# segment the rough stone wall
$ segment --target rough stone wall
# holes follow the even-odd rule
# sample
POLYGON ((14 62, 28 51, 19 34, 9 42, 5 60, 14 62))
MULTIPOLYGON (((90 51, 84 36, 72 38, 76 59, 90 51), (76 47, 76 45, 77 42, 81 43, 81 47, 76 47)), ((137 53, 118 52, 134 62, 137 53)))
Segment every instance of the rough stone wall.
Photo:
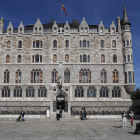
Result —
POLYGON ((118 105, 121 103, 116 101, 121 101, 127 104, 132 104, 129 95, 125 92, 124 87, 124 77, 123 62, 122 43, 122 39, 121 34, 117 33, 114 35, 110 35, 110 33, 106 33, 105 35, 100 35, 100 37, 98 33, 92 34, 94 33, 84 36, 74 33, 66 36, 62 34, 55 36, 50 33, 45 33, 42 35, 33 35, 29 33, 20 37, 16 34, 9 36, 4 34, 0 36, 0 89, 7 85, 11 89, 10 94, 10 98, 1 98, 2 90, 0 90, 0 100, 1 106, 6 105, 17 105, 18 101, 26 105, 30 104, 31 106, 38 105, 43 105, 43 104, 51 106, 51 112, 53 107, 53 100, 56 100, 56 94, 57 90, 53 92, 53 88, 56 87, 56 83, 51 83, 51 73, 55 67, 58 72, 58 76, 62 75, 63 90, 68 89, 67 93, 69 102, 68 107, 79 105, 86 105, 90 106, 96 104, 96 105, 101 104, 105 105, 106 104, 110 106, 117 104, 118 105), (41 69, 43 72, 43 83, 36 84, 30 82, 32 69, 41 69), (91 83, 79 83, 79 71, 82 69, 90 69, 91 73, 91 83), (87 90, 90 85, 94 85, 97 90, 97 98, 87 98, 87 90), (102 86, 107 86, 109 89, 109 98, 100 99, 99 95, 99 91, 102 86), (84 98, 74 98, 75 89, 77 85, 83 86, 84 90, 84 98), (26 89, 29 85, 35 87, 35 98, 26 98, 25 93, 26 89), (17 98, 13 97, 13 93, 14 89, 18 84, 23 90, 23 98, 17 98), (112 99, 112 90, 114 86, 119 86, 121 89, 121 98, 112 99), (38 93, 37 89, 43 85, 47 88, 47 98, 38 98, 38 93), (43 55, 43 62, 38 64, 39 63, 32 63, 32 55, 36 54, 43 55), (85 49, 79 47, 79 41, 84 39, 90 41, 90 47, 85 49), (15 83, 15 74, 18 69, 20 69, 22 73, 22 78, 20 84, 15 83), (112 77, 112 73, 116 68, 119 73, 119 83, 113 83, 112 77), (102 69, 105 69, 107 73, 107 83, 101 83, 101 78, 100 73, 102 69), (37 49, 33 47, 33 40, 43 40, 43 47, 37 49), (70 72, 70 83, 64 83, 64 71, 68 68, 70 72), (4 72, 7 68, 10 73, 10 82, 6 84, 4 82, 4 72), (90 62, 80 62, 80 55, 84 55, 82 54, 90 55, 90 62), (70 40, 69 49, 65 49, 65 40, 70 40), (100 40, 105 40, 105 48, 101 49, 100 44, 100 40), (18 49, 18 43, 19 39, 23 41, 22 49, 18 49), (57 49, 53 49, 53 40, 57 40, 57 49), (20 54, 22 57, 21 63, 17 63, 17 56, 20 54), (11 42, 11 48, 7 50, 7 42, 9 39, 11 42), (101 56, 103 53, 105 56, 105 63, 101 63, 101 56), (113 56, 115 53, 117 56, 117 63, 113 63, 113 56), (116 39, 116 48, 112 48, 112 41, 116 39), (6 63, 6 55, 10 55, 10 63, 6 63), (57 56, 57 62, 53 62, 53 56, 55 53, 57 56), (69 62, 65 62, 65 56, 67 53, 69 56, 69 62), (61 67, 60 61, 63 65, 61 67), (92 102, 94 101, 100 101, 98 102, 92 102), (114 102, 107 102, 112 101, 114 102))

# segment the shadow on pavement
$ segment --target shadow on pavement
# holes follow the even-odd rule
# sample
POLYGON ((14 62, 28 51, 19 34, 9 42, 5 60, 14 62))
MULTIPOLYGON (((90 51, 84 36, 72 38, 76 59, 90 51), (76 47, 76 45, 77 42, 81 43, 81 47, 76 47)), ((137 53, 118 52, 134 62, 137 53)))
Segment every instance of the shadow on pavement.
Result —
POLYGON ((111 127, 118 128, 122 128, 122 126, 113 126, 111 127))

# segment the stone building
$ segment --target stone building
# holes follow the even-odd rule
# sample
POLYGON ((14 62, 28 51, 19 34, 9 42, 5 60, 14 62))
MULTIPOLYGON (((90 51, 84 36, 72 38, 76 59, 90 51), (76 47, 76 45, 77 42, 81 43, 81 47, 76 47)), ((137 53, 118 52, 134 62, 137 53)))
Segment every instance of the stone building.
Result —
POLYGON ((83 106, 89 115, 93 115, 98 113, 103 114, 109 114, 111 113, 118 114, 122 111, 128 109, 132 102, 128 93, 134 90, 135 86, 134 79, 134 68, 132 46, 132 40, 130 26, 131 25, 128 19, 125 4, 124 7, 123 19, 117 18, 117 28, 112 20, 110 28, 105 28, 102 21, 101 21, 99 25, 88 25, 84 17, 80 24, 74 20, 70 25, 66 20, 65 24, 52 23, 42 24, 39 18, 34 25, 28 25, 24 26, 22 22, 20 24, 18 28, 14 28, 10 21, 7 29, 4 29, 4 19, 0 18, 0 99, 0 113, 2 114, 11 113, 16 114, 22 109, 26 111, 26 114, 45 114, 46 109, 50 107, 51 113, 56 112, 60 107, 66 112, 77 115, 83 106))

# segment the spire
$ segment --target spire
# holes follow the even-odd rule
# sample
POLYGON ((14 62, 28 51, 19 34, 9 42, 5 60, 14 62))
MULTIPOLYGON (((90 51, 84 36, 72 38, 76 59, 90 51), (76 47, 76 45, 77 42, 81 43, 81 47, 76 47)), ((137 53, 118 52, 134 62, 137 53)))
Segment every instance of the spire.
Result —
POLYGON ((125 25, 123 24, 127 24, 131 25, 128 19, 126 8, 125 4, 124 2, 124 6, 123 19, 123 23, 121 24, 125 25))

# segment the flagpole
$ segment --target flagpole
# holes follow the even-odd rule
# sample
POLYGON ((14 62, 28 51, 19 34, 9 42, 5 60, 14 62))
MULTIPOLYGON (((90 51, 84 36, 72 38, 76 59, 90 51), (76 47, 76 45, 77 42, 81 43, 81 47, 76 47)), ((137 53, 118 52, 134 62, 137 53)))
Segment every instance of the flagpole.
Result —
POLYGON ((62 24, 62 0, 61 1, 61 26, 62 24))

